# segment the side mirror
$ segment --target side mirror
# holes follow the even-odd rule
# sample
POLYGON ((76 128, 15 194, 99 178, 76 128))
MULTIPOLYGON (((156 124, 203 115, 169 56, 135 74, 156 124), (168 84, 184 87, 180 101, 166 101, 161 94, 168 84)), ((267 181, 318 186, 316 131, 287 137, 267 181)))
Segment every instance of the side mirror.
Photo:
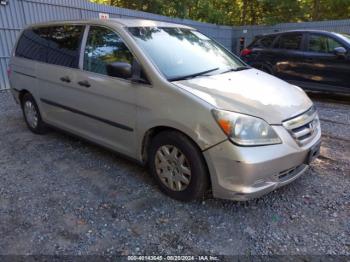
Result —
POLYGON ((347 50, 343 47, 336 47, 334 50, 334 54, 338 56, 339 57, 345 56, 347 52, 347 50))
POLYGON ((133 64, 132 66, 133 72, 132 76, 130 80, 134 83, 149 84, 151 84, 150 83, 146 76, 145 76, 141 66, 136 59, 133 60, 133 64))
POLYGON ((132 77, 132 67, 129 63, 121 62, 117 62, 106 65, 106 68, 108 76, 116 77, 126 79, 128 79, 132 77))

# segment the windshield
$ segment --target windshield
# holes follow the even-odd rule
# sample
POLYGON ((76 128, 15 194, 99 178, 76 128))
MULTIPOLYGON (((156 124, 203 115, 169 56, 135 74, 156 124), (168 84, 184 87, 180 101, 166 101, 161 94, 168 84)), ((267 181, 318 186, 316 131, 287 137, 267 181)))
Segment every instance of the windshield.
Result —
POLYGON ((159 27, 130 27, 129 30, 132 35, 139 45, 159 69, 167 79, 171 81, 195 77, 200 75, 215 74, 246 67, 246 65, 215 42, 197 31, 183 28, 159 27))

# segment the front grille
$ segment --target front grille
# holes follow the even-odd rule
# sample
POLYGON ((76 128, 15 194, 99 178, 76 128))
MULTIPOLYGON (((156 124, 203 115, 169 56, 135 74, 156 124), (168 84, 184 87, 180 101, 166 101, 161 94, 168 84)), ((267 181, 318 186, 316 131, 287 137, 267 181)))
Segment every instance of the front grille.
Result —
POLYGON ((299 145, 302 146, 306 144, 312 140, 317 134, 320 130, 320 124, 317 112, 313 106, 311 109, 304 113, 298 116, 291 119, 289 119, 283 122, 283 125, 289 132, 299 145))

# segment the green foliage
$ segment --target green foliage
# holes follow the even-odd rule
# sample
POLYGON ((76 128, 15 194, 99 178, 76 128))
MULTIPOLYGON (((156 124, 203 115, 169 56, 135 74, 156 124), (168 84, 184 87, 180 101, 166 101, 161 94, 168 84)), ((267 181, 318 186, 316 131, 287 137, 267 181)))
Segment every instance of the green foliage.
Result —
POLYGON ((312 21, 343 19, 350 19, 350 0, 90 0, 92 2, 143 11, 174 17, 190 19, 205 22, 219 24, 236 25, 273 24, 287 22, 312 21))

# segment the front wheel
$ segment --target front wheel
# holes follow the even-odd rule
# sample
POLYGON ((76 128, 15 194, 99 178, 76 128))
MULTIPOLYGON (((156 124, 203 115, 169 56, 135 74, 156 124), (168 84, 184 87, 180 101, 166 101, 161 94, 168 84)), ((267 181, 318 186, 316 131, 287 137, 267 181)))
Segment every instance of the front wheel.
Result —
POLYGON ((151 173, 155 179, 161 191, 175 199, 185 201, 190 201, 204 196, 209 184, 209 178, 207 168, 201 152, 195 144, 186 136, 176 131, 170 131, 168 132, 162 132, 152 139, 149 151, 149 168, 151 173))

